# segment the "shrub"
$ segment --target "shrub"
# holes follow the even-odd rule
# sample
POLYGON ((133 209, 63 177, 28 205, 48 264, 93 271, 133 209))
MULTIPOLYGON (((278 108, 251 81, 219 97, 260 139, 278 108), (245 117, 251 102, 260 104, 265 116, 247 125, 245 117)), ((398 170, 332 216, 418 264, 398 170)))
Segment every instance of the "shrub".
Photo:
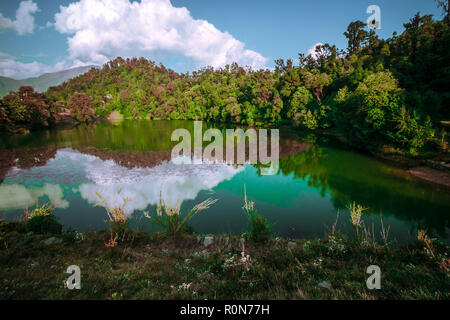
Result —
POLYGON ((347 207, 350 213, 351 222, 354 227, 355 227, 356 231, 357 237, 359 237, 359 230, 362 226, 362 222, 361 218, 363 213, 366 209, 359 204, 357 204, 354 202, 350 204, 347 207))
POLYGON ((26 226, 28 230, 38 234, 44 234, 48 233, 53 234, 62 234, 62 224, 58 223, 56 217, 52 214, 53 208, 47 204, 41 205, 43 206, 38 206, 31 212, 26 211, 25 213, 27 218, 26 222, 26 226))
POLYGON ((293 93, 292 99, 290 103, 290 107, 287 113, 288 118, 293 118, 294 120, 294 116, 299 112, 306 109, 306 107, 313 99, 313 97, 311 93, 305 87, 301 86, 293 93))
POLYGON ((265 242, 270 239, 272 233, 270 229, 270 225, 265 217, 264 217, 255 210, 253 211, 247 212, 248 217, 249 229, 249 235, 248 239, 255 242, 265 242))
POLYGON ((248 226, 249 230, 247 234, 247 238, 252 241, 257 242, 265 242, 271 238, 272 234, 270 225, 266 218, 261 215, 257 211, 254 207, 254 202, 248 201, 246 193, 245 186, 244 187, 244 206, 243 208, 248 220, 248 226))
POLYGON ((347 137, 350 143, 356 146, 374 147, 378 144, 386 143, 402 147, 412 154, 416 154, 423 145, 434 136, 431 120, 427 117, 422 117, 414 110, 410 110, 405 107, 405 90, 400 88, 397 80, 390 71, 382 71, 369 76, 361 82, 353 92, 349 92, 346 87, 339 90, 334 100, 336 111, 334 115, 339 126, 347 137))
POLYGON ((71 96, 67 106, 70 110, 72 117, 76 120, 80 122, 89 122, 95 119, 95 113, 92 107, 92 98, 84 93, 76 93, 71 96))
POLYGON ((29 86, 21 86, 17 92, 10 92, 8 95, 4 96, 1 103, 2 105, 0 112, 0 121, 7 125, 10 125, 14 123, 23 126, 33 128, 33 127, 48 126, 50 118, 50 106, 48 101, 42 93, 38 93, 34 91, 33 87, 29 86))
POLYGON ((61 234, 62 232, 62 225, 56 221, 56 217, 52 215, 48 215, 50 216, 38 216, 27 221, 27 226, 28 230, 38 234, 44 234, 48 233, 53 234, 61 234))

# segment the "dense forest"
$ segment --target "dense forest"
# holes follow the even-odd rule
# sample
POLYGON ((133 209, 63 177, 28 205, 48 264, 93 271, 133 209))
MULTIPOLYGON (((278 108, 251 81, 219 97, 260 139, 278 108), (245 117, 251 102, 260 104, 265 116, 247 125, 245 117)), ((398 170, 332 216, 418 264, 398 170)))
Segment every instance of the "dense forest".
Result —
POLYGON ((107 116, 114 110, 126 117, 158 119, 192 119, 255 126, 284 124, 311 130, 330 130, 343 136, 353 146, 374 150, 387 146, 415 155, 425 150, 447 151, 447 139, 441 123, 450 120, 449 98, 450 74, 450 38, 448 9, 444 6, 444 20, 436 20, 430 15, 417 14, 404 24, 404 31, 387 39, 381 39, 361 21, 351 22, 344 34, 348 41, 347 49, 342 50, 331 44, 317 45, 315 55, 299 54, 298 60, 276 60, 274 70, 253 70, 232 64, 219 69, 205 68, 191 73, 181 74, 142 58, 124 59, 118 58, 58 86, 51 87, 44 93, 35 92, 32 87, 22 87, 16 92, 11 92, 0 101, 0 130, 11 133, 17 128, 31 129, 54 125, 64 113, 81 122, 90 121, 107 116))

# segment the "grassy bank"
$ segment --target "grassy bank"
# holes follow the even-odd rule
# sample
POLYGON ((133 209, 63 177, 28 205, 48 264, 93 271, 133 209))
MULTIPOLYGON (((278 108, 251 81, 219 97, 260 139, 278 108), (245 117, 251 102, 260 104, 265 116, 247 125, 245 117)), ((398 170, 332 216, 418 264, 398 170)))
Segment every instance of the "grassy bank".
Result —
POLYGON ((330 234, 327 238, 315 240, 290 240, 270 237, 266 242, 256 242, 229 235, 215 235, 212 239, 184 232, 171 237, 164 233, 145 233, 128 229, 117 239, 117 245, 110 246, 111 234, 109 230, 82 234, 70 231, 55 235, 30 232, 25 222, 15 223, 0 221, 0 299, 450 299, 450 274, 448 268, 436 256, 443 257, 448 253, 448 248, 436 246, 433 242, 426 241, 399 248, 365 241, 347 241, 336 233, 330 234), (81 270, 81 290, 69 290, 64 286, 68 276, 65 272, 70 265, 78 265, 81 270), (381 270, 381 290, 369 290, 366 286, 368 265, 378 265, 381 270))

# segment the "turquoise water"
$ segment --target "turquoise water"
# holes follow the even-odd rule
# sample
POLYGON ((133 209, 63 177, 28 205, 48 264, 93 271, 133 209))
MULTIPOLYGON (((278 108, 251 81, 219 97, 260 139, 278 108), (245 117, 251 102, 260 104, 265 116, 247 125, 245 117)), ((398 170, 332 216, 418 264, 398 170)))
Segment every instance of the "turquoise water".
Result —
POLYGON ((209 197, 218 199, 217 203, 191 220, 191 226, 200 233, 230 232, 238 234, 246 232, 246 218, 242 210, 245 184, 248 197, 255 202, 256 208, 271 222, 274 232, 282 237, 307 238, 322 237, 335 220, 339 211, 338 228, 349 235, 353 234, 346 206, 353 201, 367 208, 363 219, 368 227, 374 226, 375 234, 379 235, 381 216, 385 226, 390 226, 390 239, 401 243, 414 241, 418 228, 423 228, 448 243, 450 208, 450 193, 448 189, 413 178, 395 166, 345 148, 326 137, 281 130, 280 141, 280 171, 274 175, 262 175, 260 166, 248 164, 233 166, 222 163, 216 164, 178 165, 170 162, 170 151, 176 143, 169 140, 173 130, 182 127, 192 132, 194 123, 187 121, 126 120, 114 124, 106 122, 72 128, 36 132, 26 135, 0 138, 0 152, 2 165, 0 169, 0 215, 10 220, 21 219, 25 208, 34 208, 36 201, 49 202, 56 208, 55 213, 66 229, 75 229, 82 232, 107 228, 105 210, 94 205, 99 201, 96 191, 112 206, 120 206, 125 196, 131 200, 125 207, 133 227, 148 230, 154 230, 143 215, 143 211, 153 211, 160 197, 173 204, 181 201, 182 213, 209 197))

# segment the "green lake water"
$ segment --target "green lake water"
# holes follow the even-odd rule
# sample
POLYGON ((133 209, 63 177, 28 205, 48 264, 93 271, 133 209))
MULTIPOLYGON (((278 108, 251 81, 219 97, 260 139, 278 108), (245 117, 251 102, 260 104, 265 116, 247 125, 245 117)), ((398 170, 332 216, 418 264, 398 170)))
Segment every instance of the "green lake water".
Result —
MULTIPOLYGON (((260 165, 194 164, 179 165, 170 161, 170 152, 175 143, 170 138, 174 129, 185 128, 193 133, 193 121, 177 121, 124 120, 116 123, 104 122, 65 129, 46 130, 24 135, 0 138, 0 216, 10 220, 17 220, 23 217, 25 208, 34 208, 37 199, 40 203, 49 202, 56 208, 55 213, 66 229, 73 229, 83 232, 107 228, 105 209, 94 206, 98 201, 97 191, 111 207, 120 205, 125 197, 130 199, 124 209, 130 217, 132 227, 150 231, 154 229, 143 215, 143 211, 153 211, 160 198, 173 204, 181 201, 182 213, 209 197, 218 199, 217 203, 191 220, 191 226, 199 233, 219 233, 228 232, 240 234, 246 231, 246 218, 242 209, 245 185, 249 199, 254 201, 259 212, 269 220, 276 235, 294 238, 310 238, 323 237, 335 220, 339 211, 338 228, 349 235, 353 234, 346 205, 354 201, 367 208, 363 217, 364 222, 379 235, 381 216, 385 226, 390 226, 389 239, 402 243, 414 241, 418 228, 427 230, 449 244, 450 212, 450 189, 419 180, 406 174, 404 170, 393 165, 343 147, 328 137, 280 129, 280 171, 275 175, 262 175, 260 165)), ((209 128, 212 124, 203 124, 209 128)), ((216 127, 223 130, 225 126, 216 127)))

